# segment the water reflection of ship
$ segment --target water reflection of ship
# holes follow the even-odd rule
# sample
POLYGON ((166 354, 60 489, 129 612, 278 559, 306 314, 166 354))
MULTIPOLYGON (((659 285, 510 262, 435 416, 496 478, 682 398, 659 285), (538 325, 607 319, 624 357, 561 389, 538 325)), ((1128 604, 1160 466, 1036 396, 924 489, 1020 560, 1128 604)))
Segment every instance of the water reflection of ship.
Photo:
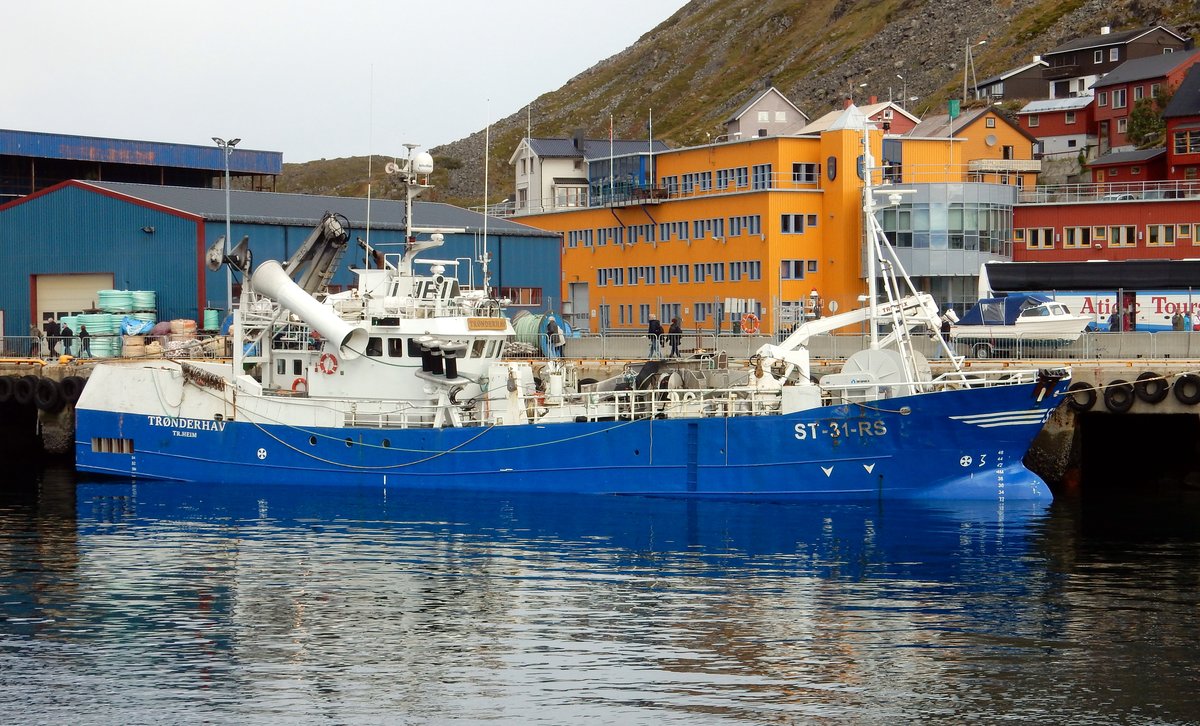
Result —
POLYGON ((942 560, 954 555, 968 539, 977 547, 998 546, 1007 529, 1022 528, 1045 515, 1045 505, 1034 503, 1000 503, 989 501, 889 502, 885 504, 694 501, 655 498, 552 494, 386 491, 313 487, 311 495, 300 499, 287 486, 242 486, 206 485, 207 492, 187 484, 80 484, 77 491, 81 522, 96 518, 97 504, 123 491, 128 498, 125 522, 192 521, 210 536, 242 539, 268 528, 286 537, 319 525, 321 531, 366 531, 402 544, 406 536, 421 533, 432 539, 466 540, 498 546, 515 543, 531 555, 547 548, 566 560, 657 555, 718 558, 712 562, 754 567, 759 555, 787 555, 788 567, 803 566, 810 575, 860 575, 874 561, 891 561, 896 549, 916 549, 942 560))

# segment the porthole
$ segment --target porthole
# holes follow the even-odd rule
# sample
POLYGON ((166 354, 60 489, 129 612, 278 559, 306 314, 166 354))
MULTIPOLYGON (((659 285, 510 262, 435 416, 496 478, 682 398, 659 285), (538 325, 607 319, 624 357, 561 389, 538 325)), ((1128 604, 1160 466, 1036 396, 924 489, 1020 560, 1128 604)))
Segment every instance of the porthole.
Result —
POLYGON ((345 443, 347 447, 352 447, 353 443, 352 439, 346 437, 345 442, 345 443))
POLYGON ((390 448, 390 440, 386 438, 382 440, 382 447, 385 448, 390 448))
POLYGON ((310 446, 315 446, 317 442, 317 440, 315 436, 310 436, 309 441, 310 446))

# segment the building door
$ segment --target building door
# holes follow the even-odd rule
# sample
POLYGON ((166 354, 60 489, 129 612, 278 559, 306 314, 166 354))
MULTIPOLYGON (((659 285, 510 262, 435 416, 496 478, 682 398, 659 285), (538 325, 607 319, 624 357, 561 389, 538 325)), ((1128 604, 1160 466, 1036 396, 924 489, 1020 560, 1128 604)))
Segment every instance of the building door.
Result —
POLYGON ((113 273, 93 274, 43 275, 35 276, 34 283, 36 298, 35 319, 40 322, 51 316, 57 319, 67 315, 76 315, 87 310, 96 309, 98 300, 98 291, 113 289, 113 273))
POLYGON ((571 282, 568 287, 568 296, 564 306, 563 313, 564 318, 573 330, 589 329, 589 291, 587 282, 571 282))

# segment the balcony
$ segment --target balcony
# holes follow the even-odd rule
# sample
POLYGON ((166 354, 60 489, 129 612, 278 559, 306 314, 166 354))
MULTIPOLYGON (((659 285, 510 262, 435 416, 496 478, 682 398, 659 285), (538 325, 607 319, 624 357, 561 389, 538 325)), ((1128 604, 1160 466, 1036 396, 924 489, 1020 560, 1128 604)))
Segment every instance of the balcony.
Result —
POLYGON ((968 162, 968 172, 976 174, 987 173, 1011 174, 1016 173, 1040 173, 1042 166, 1040 160, 1032 159, 976 159, 968 162))

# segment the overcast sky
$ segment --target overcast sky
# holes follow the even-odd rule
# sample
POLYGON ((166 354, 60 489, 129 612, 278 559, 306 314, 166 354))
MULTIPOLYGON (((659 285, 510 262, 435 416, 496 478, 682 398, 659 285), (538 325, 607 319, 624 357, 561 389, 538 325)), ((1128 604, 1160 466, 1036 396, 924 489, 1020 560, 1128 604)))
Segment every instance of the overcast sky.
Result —
POLYGON ((558 88, 578 73, 625 48, 683 6, 686 0, 605 0, 601 2, 470 0, 207 0, 198 3, 179 0, 24 0, 5 4, 4 77, 0 128, 176 143, 211 144, 211 137, 241 137, 241 148, 283 152, 285 162, 375 154, 403 155, 402 143, 413 142, 425 148, 456 140, 520 109, 541 94, 558 88))

